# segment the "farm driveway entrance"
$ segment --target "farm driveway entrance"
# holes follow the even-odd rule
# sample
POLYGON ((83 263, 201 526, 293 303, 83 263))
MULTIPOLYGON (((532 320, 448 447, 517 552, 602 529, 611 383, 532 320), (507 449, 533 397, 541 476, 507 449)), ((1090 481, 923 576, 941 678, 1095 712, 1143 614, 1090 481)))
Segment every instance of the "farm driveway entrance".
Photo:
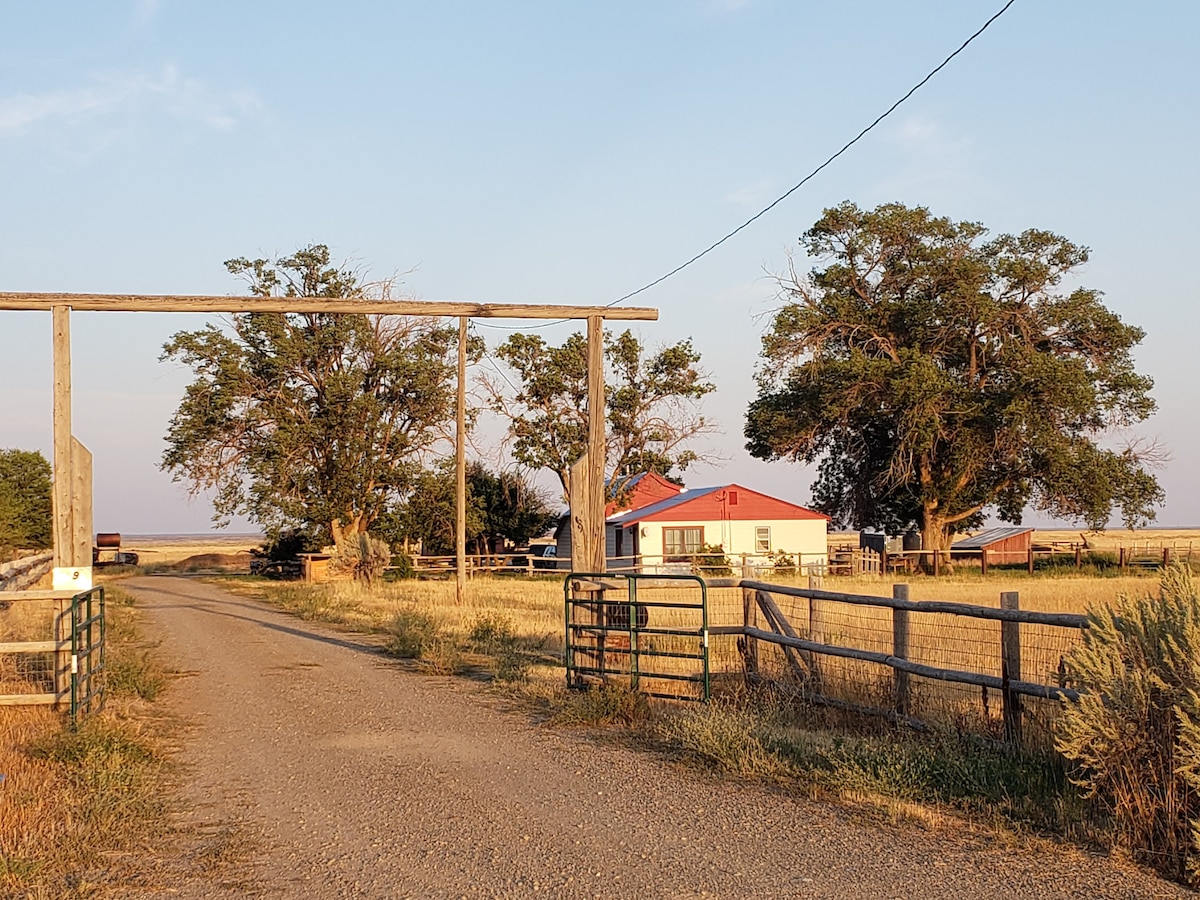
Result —
POLYGON ((365 637, 325 630, 193 580, 139 577, 123 583, 138 599, 169 660, 183 672, 165 701, 189 724, 180 752, 186 767, 178 841, 142 862, 141 887, 126 895, 214 899, 248 896, 333 898, 456 897, 884 897, 971 898, 1191 896, 1160 881, 1069 850, 1011 851, 949 829, 938 833, 854 823, 844 811, 760 787, 728 783, 667 764, 654 756, 592 742, 587 735, 533 724, 471 682, 413 675, 386 661, 365 637))

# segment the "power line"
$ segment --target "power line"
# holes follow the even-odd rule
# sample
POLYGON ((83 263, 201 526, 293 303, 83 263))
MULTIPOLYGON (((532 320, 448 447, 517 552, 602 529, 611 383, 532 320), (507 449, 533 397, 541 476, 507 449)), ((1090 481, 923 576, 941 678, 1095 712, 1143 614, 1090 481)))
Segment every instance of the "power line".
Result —
MULTIPOLYGON (((841 156, 881 123, 960 54, 1012 6, 1015 0, 1009 1, 941 62, 860 132, 788 190, 751 217, 692 257, 659 277, 605 305, 611 307, 630 299, 658 285, 704 257, 734 237, 793 194, 841 156)), ((562 319, 529 326, 501 326, 480 322, 483 327, 504 330, 529 330, 560 324, 569 320, 562 319)))

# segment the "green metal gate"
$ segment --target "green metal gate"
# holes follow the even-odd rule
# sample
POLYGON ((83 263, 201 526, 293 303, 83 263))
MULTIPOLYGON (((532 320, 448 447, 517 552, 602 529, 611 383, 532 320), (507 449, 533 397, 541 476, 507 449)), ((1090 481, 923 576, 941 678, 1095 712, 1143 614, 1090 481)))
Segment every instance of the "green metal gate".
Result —
POLYGON ((564 638, 567 686, 580 689, 593 683, 619 679, 649 696, 706 701, 710 698, 710 680, 707 590, 703 578, 691 575, 655 575, 571 573, 564 582, 566 633, 564 638))
POLYGON ((71 597, 70 713, 72 722, 77 724, 82 717, 98 712, 103 708, 105 696, 105 597, 103 587, 96 587, 71 597))

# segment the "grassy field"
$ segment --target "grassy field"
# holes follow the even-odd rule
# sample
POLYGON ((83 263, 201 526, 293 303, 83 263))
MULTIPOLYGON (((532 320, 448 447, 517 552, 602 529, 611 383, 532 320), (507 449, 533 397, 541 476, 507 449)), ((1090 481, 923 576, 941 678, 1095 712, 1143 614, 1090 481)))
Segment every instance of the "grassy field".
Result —
MULTIPOLYGON (((140 639, 135 611, 118 590, 109 589, 109 696, 106 711, 71 731, 63 714, 43 708, 0 708, 0 896, 18 898, 83 897, 96 895, 93 877, 118 865, 123 853, 136 849, 162 825, 164 812, 164 725, 149 705, 166 683, 166 677, 140 639)), ((18 624, 23 633, 43 633, 51 627, 26 607, 18 624)), ((0 690, 18 692, 12 671, 0 690)))

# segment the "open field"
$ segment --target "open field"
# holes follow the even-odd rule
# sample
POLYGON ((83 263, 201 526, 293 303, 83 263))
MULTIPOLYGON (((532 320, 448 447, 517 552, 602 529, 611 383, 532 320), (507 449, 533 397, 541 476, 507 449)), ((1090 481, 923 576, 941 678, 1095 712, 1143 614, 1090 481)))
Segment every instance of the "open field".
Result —
POLYGON ((205 535, 122 535, 122 550, 138 553, 142 566, 172 565, 190 557, 201 555, 224 555, 245 554, 248 562, 250 550, 262 545, 264 538, 260 535, 214 533, 205 535))

